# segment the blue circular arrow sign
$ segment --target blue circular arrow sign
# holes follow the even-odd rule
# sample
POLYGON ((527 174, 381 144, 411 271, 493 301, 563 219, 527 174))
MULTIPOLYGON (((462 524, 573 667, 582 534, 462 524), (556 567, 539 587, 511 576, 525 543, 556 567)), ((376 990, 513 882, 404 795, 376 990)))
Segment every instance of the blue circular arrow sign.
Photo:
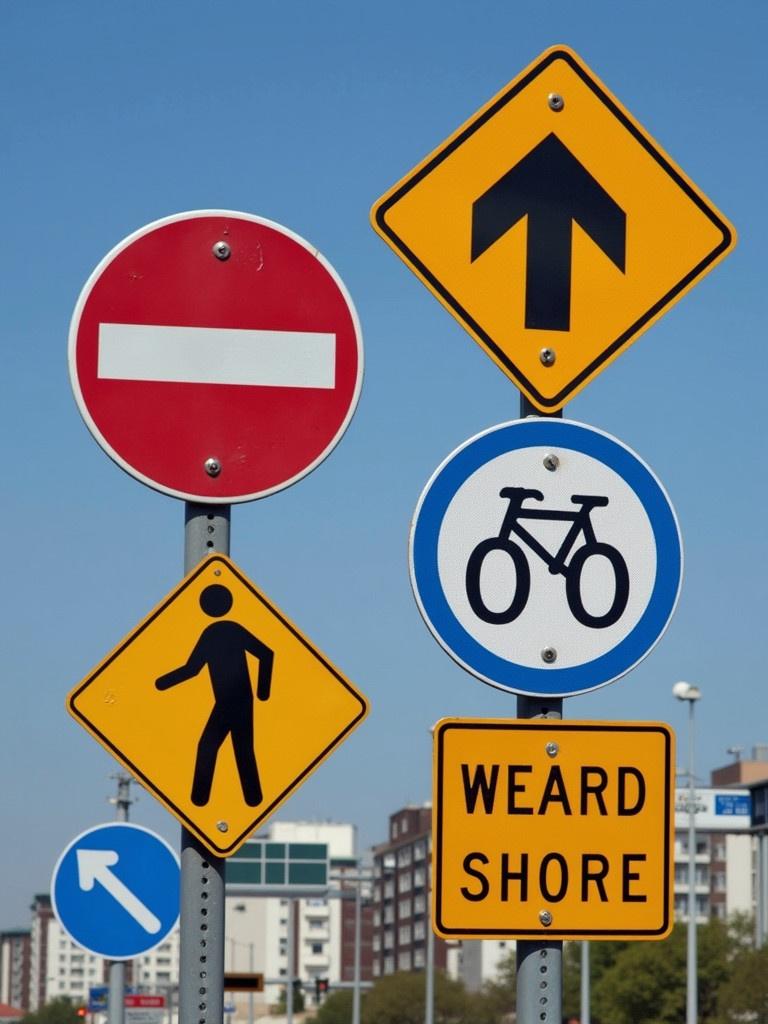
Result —
POLYGON ((675 513, 663 488, 651 469, 621 441, 595 428, 567 420, 530 418, 496 426, 468 440, 448 457, 430 479, 418 503, 411 532, 411 579, 419 609, 437 640, 460 665, 492 686, 531 696, 569 696, 593 690, 624 675, 649 653, 665 630, 676 605, 682 578, 682 543, 675 513))
POLYGON ((130 959, 157 947, 176 926, 179 914, 180 871, 178 856, 163 839, 147 829, 128 823, 110 823, 91 828, 73 839, 61 855, 54 869, 51 888, 53 910, 61 925, 75 943, 92 953, 114 960, 130 959))

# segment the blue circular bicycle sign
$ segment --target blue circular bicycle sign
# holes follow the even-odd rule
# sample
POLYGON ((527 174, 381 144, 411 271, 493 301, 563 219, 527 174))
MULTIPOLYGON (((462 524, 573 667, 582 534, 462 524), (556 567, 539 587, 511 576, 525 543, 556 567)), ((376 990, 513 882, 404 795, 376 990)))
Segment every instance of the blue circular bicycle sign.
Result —
POLYGON ((448 457, 430 479, 418 503, 411 532, 410 558, 412 586, 422 615, 438 641, 461 666, 492 686, 530 696, 571 696, 606 685, 630 670, 650 652, 665 630, 677 603, 682 577, 682 545, 676 515, 662 486, 648 465, 619 440, 597 429, 567 420, 530 418, 496 426, 468 440, 448 457))

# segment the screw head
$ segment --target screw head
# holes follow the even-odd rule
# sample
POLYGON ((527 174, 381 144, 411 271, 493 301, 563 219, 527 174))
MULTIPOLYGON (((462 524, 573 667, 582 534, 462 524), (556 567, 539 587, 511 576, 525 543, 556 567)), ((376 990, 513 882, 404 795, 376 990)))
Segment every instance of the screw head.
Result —
POLYGON ((557 651, 552 647, 545 647, 541 652, 541 657, 544 662, 548 664, 551 664, 555 662, 557 657, 557 651))
POLYGON ((555 742, 548 742, 545 747, 546 752, 548 756, 553 757, 557 756, 559 752, 559 745, 555 742))
POLYGON ((220 461, 214 457, 209 457, 204 464, 204 469, 209 476, 214 477, 218 476, 220 474, 222 467, 220 461))
POLYGON ((548 471, 553 472, 559 467, 560 461, 557 455, 553 453, 548 453, 543 460, 543 465, 548 471))
POLYGON ((553 921, 553 917, 551 912, 547 910, 543 910, 539 912, 539 917, 540 923, 546 927, 550 926, 553 921))
POLYGON ((220 832, 225 833, 228 831, 229 827, 228 822, 221 820, 216 823, 217 828, 220 832))
POLYGON ((553 91, 547 96, 548 105, 551 110, 555 112, 559 112, 563 110, 564 106, 564 99, 562 95, 553 91))
POLYGON ((214 243, 212 247, 212 252, 216 258, 222 261, 226 261, 231 255, 231 247, 226 241, 221 240, 214 243))
POLYGON ((542 364, 546 367, 554 365, 556 358, 556 353, 554 349, 548 347, 541 349, 539 357, 542 364))

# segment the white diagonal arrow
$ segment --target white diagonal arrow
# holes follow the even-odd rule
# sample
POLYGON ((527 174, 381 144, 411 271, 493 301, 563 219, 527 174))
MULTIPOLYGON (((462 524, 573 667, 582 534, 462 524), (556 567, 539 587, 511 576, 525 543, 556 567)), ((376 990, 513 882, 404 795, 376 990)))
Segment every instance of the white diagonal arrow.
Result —
POLYGON ((80 849, 75 852, 77 856, 79 886, 85 892, 93 889, 96 882, 100 883, 107 891, 139 924, 146 931, 151 934, 157 933, 161 927, 161 922, 110 869, 120 860, 116 850, 96 850, 80 849))

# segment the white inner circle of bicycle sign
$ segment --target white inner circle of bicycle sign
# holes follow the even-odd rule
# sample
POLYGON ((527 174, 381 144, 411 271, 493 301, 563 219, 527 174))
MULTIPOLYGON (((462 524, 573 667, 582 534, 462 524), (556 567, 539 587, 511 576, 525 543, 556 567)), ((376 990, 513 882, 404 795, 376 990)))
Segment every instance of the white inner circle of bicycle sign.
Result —
MULTIPOLYGON (((449 503, 440 529, 437 554, 440 583, 452 613, 477 642, 501 658, 521 666, 543 669, 542 651, 552 647, 556 652, 555 668, 569 668, 589 662, 614 649, 636 626, 649 603, 656 577, 656 547, 652 525, 638 496, 622 477, 604 463, 574 449, 543 447, 523 448, 504 453, 480 467, 462 485, 449 503), (602 548, 583 560, 578 589, 587 617, 608 621, 609 625, 588 626, 576 619, 567 599, 565 574, 551 573, 545 559, 514 531, 508 539, 522 551, 530 571, 530 588, 527 601, 515 619, 505 623, 484 621, 471 606, 467 588, 467 575, 473 553, 482 542, 499 536, 511 498, 499 496, 502 489, 519 488, 541 491, 544 500, 525 497, 516 520, 552 557, 557 555, 574 521, 525 518, 525 511, 587 513, 598 545, 611 545, 625 562, 630 582, 626 606, 615 622, 610 622, 617 584, 616 570, 602 548), (608 498, 606 505, 588 508, 572 499, 573 495, 608 498), (556 454, 560 464, 553 472, 545 467, 545 456, 556 454)), ((501 543, 474 557, 484 618, 503 616, 514 600, 518 581, 514 559, 501 543)), ((586 541, 583 528, 562 557, 567 567, 586 541)))

